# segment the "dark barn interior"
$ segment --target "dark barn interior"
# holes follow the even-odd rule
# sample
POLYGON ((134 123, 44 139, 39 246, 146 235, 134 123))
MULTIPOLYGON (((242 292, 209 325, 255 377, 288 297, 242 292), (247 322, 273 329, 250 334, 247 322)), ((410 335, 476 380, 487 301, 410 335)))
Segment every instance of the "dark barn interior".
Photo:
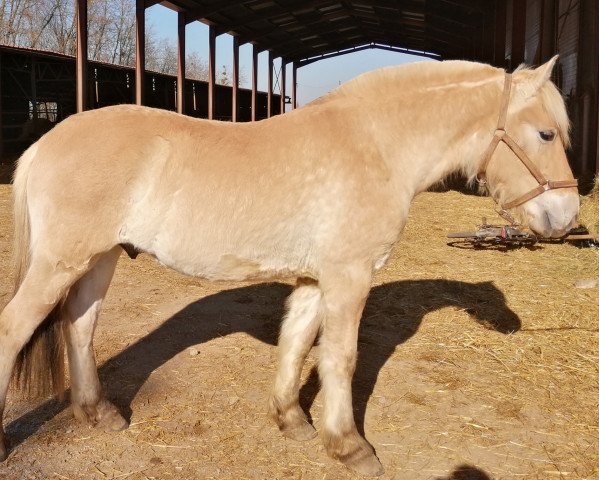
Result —
MULTIPOLYGON (((193 116, 232 121, 258 120, 280 113, 286 99, 296 106, 296 73, 298 68, 323 59, 371 48, 382 49, 441 59, 461 59, 485 62, 512 70, 522 63, 537 65, 559 53, 560 57, 554 80, 565 96, 572 122, 572 145, 569 157, 575 173, 584 181, 590 182, 599 168, 598 102, 599 80, 599 4, 593 0, 196 0, 136 0, 137 44, 136 69, 91 62, 87 59, 87 0, 75 0, 77 9, 78 53, 76 57, 4 46, 0 47, 0 159, 9 164, 32 142, 56 122, 77 111, 120 103, 135 103, 174 110, 193 116), (178 46, 179 73, 176 77, 153 73, 145 70, 145 10, 157 2, 178 12, 179 33, 178 46), (209 78, 207 82, 185 79, 185 25, 198 20, 209 25, 209 78), (226 88, 215 83, 215 38, 223 33, 234 36, 233 86, 226 88), (280 58, 283 65, 292 64, 291 99, 273 93, 273 58, 280 58), (252 90, 238 89, 239 46, 246 43, 253 44, 252 90), (263 51, 269 51, 267 92, 257 92, 257 54, 263 51), (183 82, 185 89, 176 88, 183 82)), ((280 75, 281 88, 285 92, 285 68, 280 75)))

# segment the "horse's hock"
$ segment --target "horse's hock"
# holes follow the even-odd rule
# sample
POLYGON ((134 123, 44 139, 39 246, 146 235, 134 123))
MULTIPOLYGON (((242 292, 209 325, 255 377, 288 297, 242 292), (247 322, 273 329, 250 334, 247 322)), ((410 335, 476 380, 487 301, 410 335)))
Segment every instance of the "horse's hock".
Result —
MULTIPOLYGON (((387 266, 378 274, 364 314, 359 343, 359 360, 353 389, 357 421, 391 477, 450 479, 466 471, 478 478, 551 477, 560 473, 566 478, 592 478, 599 463, 596 441, 597 353, 599 349, 597 289, 575 289, 574 282, 580 278, 599 278, 595 250, 563 245, 544 245, 535 251, 469 251, 447 248, 445 235, 457 225, 470 225, 491 211, 491 200, 453 193, 424 193, 416 199, 401 244, 387 266)), ((49 400, 25 402, 11 394, 7 410, 7 432, 14 448, 8 461, 0 465, 1 478, 107 478, 120 476, 134 478, 355 478, 326 456, 317 439, 305 444, 283 439, 263 413, 275 368, 275 343, 289 285, 277 283, 254 286, 234 283, 216 284, 181 276, 161 267, 144 255, 133 261, 123 254, 101 318, 95 344, 103 384, 125 414, 132 415, 130 428, 116 435, 93 431, 75 422, 63 405, 49 400)), ((316 347, 304 370, 301 402, 318 430, 322 406, 315 369, 316 347)), ((12 233, 10 186, 0 186, 0 270, 8 273, 12 233)), ((10 274, 0 275, 0 306, 11 296, 10 274)))

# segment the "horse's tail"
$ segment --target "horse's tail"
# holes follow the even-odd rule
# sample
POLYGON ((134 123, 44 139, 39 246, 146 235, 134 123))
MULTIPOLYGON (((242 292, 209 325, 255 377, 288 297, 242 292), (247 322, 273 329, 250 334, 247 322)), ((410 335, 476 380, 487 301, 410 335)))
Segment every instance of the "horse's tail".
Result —
MULTIPOLYGON (((60 312, 62 300, 40 325, 18 355, 13 375, 13 381, 16 386, 28 395, 45 395, 54 391, 61 399, 65 390, 64 338, 60 312)), ((33 144, 20 158, 13 178, 14 220, 13 267, 14 275, 14 295, 18 291, 29 268, 32 247, 31 241, 30 217, 28 208, 27 185, 30 170, 37 151, 37 145, 33 144)))

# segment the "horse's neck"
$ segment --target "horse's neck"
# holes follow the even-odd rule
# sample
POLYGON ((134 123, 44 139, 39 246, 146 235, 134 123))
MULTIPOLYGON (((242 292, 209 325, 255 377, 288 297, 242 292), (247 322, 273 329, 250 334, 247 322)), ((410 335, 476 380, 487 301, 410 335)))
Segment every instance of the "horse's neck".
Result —
POLYGON ((413 189, 414 195, 441 181, 454 172, 463 172, 467 177, 475 174, 487 142, 489 141, 498 112, 499 99, 495 82, 490 83, 476 88, 459 86, 431 92, 418 101, 406 100, 407 106, 402 105, 401 101, 394 104, 381 105, 379 112, 374 113, 383 121, 382 128, 373 134, 381 149, 390 168, 396 172, 396 178, 413 189))

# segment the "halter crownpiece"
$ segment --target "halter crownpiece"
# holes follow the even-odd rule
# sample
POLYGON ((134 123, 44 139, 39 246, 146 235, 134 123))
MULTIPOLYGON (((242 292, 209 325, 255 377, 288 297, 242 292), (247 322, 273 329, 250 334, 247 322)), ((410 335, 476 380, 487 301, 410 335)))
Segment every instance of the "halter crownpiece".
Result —
POLYGON ((541 172, 528 157, 524 151, 505 130, 505 126, 511 90, 512 80, 512 75, 506 72, 505 76, 503 94, 501 108, 497 126, 490 144, 484 154, 479 171, 477 175, 477 181, 482 185, 487 185, 486 176, 486 170, 499 143, 504 142, 516 156, 521 161, 538 183, 539 185, 526 193, 502 206, 502 211, 516 207, 538 196, 546 191, 554 189, 563 188, 578 187, 578 182, 576 179, 572 180, 565 180, 557 181, 547 180, 541 172))

